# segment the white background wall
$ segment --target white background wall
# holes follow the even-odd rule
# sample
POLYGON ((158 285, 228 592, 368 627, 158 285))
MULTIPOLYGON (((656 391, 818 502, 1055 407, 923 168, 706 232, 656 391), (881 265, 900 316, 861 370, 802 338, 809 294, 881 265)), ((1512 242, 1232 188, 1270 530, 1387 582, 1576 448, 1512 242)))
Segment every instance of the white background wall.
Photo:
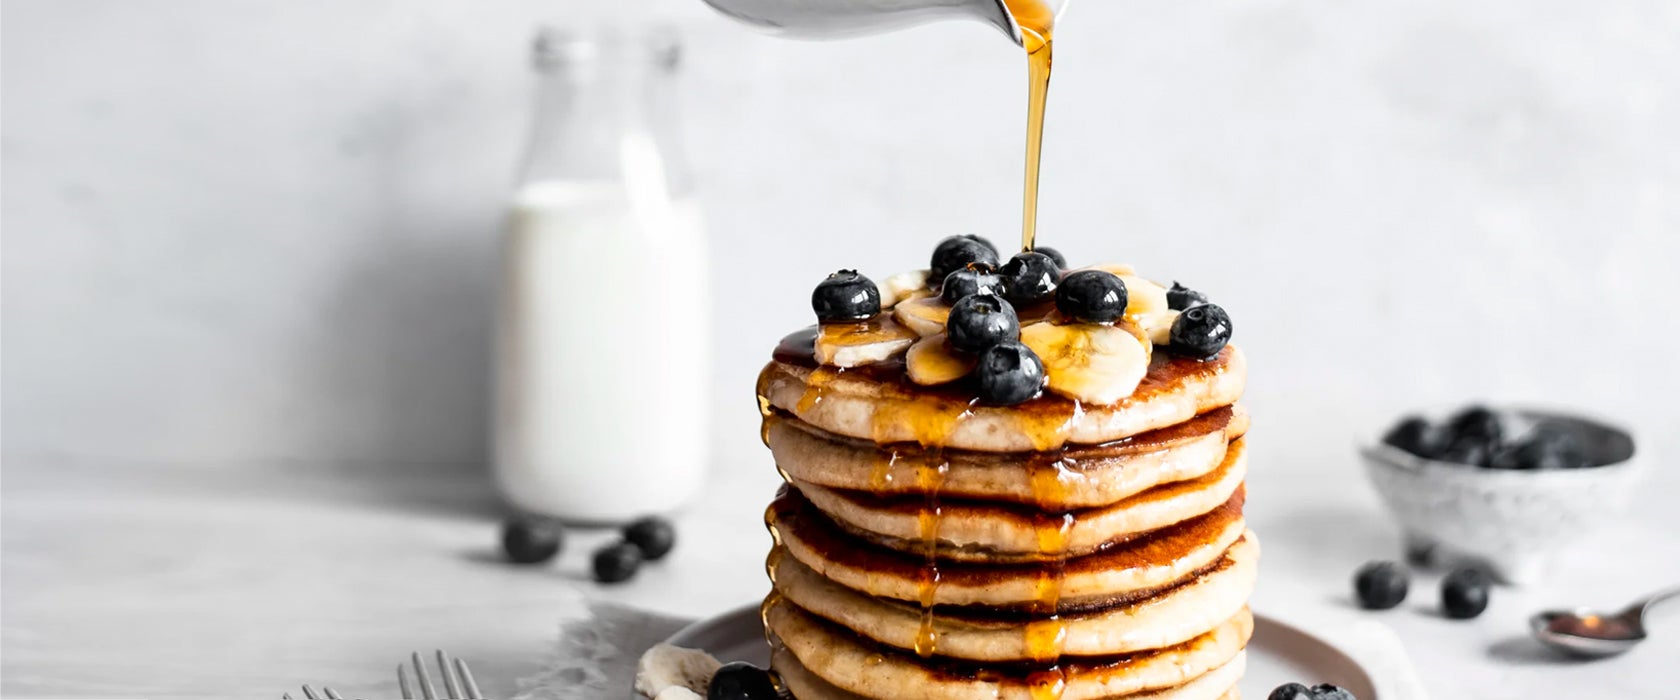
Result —
MULTIPOLYGON (((484 461, 495 232, 528 119, 527 39, 538 20, 603 15, 675 18, 690 42, 685 89, 690 144, 708 207, 717 277, 719 462, 727 469, 765 469, 749 392, 757 367, 781 332, 808 322, 807 291, 824 273, 845 265, 882 273, 919 266, 939 236, 981 231, 1006 244, 1017 235, 1024 60, 982 25, 955 24, 842 43, 796 43, 754 35, 712 15, 696 0, 625 3, 416 1, 294 2, 9 0, 4 7, 4 445, 8 465, 71 462, 265 468, 281 465, 479 470, 484 461)), ((1163 3, 1077 0, 1062 30, 1045 162, 1043 239, 1079 261, 1118 260, 1207 289, 1230 309, 1252 364, 1251 403, 1271 469, 1346 469, 1354 438, 1402 409, 1475 397, 1581 406, 1639 424, 1651 449, 1674 452, 1680 243, 1680 11, 1673 2, 1275 0, 1163 3)))

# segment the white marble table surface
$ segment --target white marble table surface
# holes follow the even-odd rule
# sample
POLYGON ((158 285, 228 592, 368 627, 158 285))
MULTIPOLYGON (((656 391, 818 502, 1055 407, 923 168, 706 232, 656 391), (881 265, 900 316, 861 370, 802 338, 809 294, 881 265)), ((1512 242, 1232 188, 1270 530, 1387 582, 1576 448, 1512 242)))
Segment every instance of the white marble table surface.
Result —
MULTIPOLYGON (((264 477, 119 465, 54 466, 15 462, 4 465, 3 697, 272 698, 307 681, 373 697, 395 697, 394 666, 412 649, 442 647, 471 661, 487 691, 506 697, 545 663, 560 620, 591 596, 688 616, 705 616, 751 600, 763 592, 761 506, 776 485, 769 470, 736 469, 717 475, 703 498, 679 517, 681 543, 670 561, 649 568, 628 585, 604 589, 586 581, 587 553, 605 534, 574 535, 557 567, 522 569, 501 564, 494 549, 497 503, 482 479, 459 476, 349 476, 293 470, 264 477)), ((1472 622, 1450 622, 1434 612, 1435 578, 1417 580, 1407 605, 1379 616, 1399 634, 1434 698, 1674 698, 1669 670, 1680 655, 1680 610, 1673 610, 1648 647, 1621 659, 1589 664, 1557 662, 1524 640, 1522 619, 1533 608, 1571 602, 1615 604, 1680 578, 1680 511, 1671 506, 1675 475, 1657 470, 1626 521, 1590 550, 1578 553, 1547 585, 1529 590, 1499 589, 1487 614, 1472 622)), ((1350 460, 1343 464, 1270 468, 1259 462, 1251 479, 1250 517, 1266 548, 1255 608, 1281 617, 1350 606, 1348 573, 1366 559, 1394 555, 1396 539, 1350 460)))

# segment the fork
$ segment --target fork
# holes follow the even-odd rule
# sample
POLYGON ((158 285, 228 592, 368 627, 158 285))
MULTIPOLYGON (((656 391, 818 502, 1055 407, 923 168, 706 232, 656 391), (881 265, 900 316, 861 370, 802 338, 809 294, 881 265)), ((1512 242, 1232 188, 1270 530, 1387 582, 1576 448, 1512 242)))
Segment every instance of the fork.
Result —
MULTIPOLYGON (((443 686, 447 695, 438 696, 421 655, 417 651, 410 654, 413 672, 423 700, 438 700, 444 698, 451 700, 482 700, 483 697, 467 664, 460 658, 451 659, 442 649, 435 652, 443 686)), ((403 700, 415 700, 406 665, 398 665, 399 685, 403 700)))
MULTIPOLYGON (((330 687, 323 686, 321 695, 317 695, 315 690, 309 685, 306 684, 302 686, 303 697, 307 700, 344 700, 343 696, 338 693, 330 687)), ((282 700, 292 700, 292 696, 288 693, 283 693, 282 700)))

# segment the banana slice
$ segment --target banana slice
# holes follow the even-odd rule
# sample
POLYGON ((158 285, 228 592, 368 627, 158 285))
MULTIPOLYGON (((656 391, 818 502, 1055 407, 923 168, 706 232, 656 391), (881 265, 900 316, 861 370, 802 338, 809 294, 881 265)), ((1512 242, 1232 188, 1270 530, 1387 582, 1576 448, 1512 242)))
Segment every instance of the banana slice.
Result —
POLYGON ((847 368, 877 363, 892 359, 910 347, 919 338, 916 333, 894 321, 890 315, 882 314, 864 321, 853 323, 830 323, 821 325, 815 347, 816 359, 822 364, 836 367, 847 368))
POLYGON ((909 378, 916 384, 927 386, 935 386, 955 381, 969 374, 976 366, 978 360, 975 356, 959 352, 949 346, 947 336, 943 333, 922 338, 909 348, 906 358, 906 367, 909 378))
POLYGON ((903 301, 892 309, 893 318, 922 337, 930 336, 944 332, 951 308, 937 297, 930 296, 926 298, 920 298, 903 301))
POLYGON ((1045 365, 1049 389, 1058 394, 1091 404, 1113 404, 1131 395, 1148 372, 1151 351, 1131 328, 1096 324, 1067 324, 1037 323, 1022 329, 1021 341, 1036 353, 1045 365))
POLYGON ((1171 328, 1181 312, 1170 309, 1164 312, 1151 314, 1139 319, 1139 325, 1152 345, 1161 346, 1171 345, 1171 328))
POLYGON ((891 275, 878 284, 883 309, 891 308, 903 301, 931 296, 935 293, 927 286, 929 270, 915 270, 891 275))
POLYGON ((650 698, 683 697, 680 693, 666 695, 673 689, 690 691, 706 689, 712 677, 721 666, 721 661, 702 651, 661 644, 646 651, 638 662, 635 689, 650 698))
POLYGON ((1092 269, 1106 271, 1121 277, 1136 276, 1135 268, 1129 265, 1113 263, 1102 263, 1079 269, 1092 269))
POLYGON ((1126 285, 1128 294, 1128 304, 1125 314, 1126 320, 1136 323, 1149 316, 1170 311, 1166 288, 1147 279, 1133 275, 1120 275, 1126 285))

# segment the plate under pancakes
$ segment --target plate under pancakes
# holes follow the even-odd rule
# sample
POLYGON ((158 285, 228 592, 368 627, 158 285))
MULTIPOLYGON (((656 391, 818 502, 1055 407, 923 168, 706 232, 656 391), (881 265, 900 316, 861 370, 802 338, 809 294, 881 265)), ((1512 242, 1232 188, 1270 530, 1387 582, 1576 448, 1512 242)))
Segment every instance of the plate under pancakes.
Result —
POLYGON ((778 653, 790 655, 804 669, 829 684, 846 691, 868 697, 904 697, 906 689, 915 689, 914 697, 930 700, 969 700, 975 698, 1033 698, 1035 685, 1061 684, 1060 700, 1094 700, 1176 688, 1197 681, 1205 681, 1206 698, 1218 698, 1231 688, 1241 675, 1241 652, 1253 630, 1253 617, 1246 608, 1194 639, 1172 647, 1133 654, 1087 659, 1065 659, 1052 671, 1037 666, 969 665, 924 659, 862 641, 853 634, 810 615, 773 593, 764 603, 764 619, 778 653), (1234 662, 1238 667, 1228 672, 1227 667, 1234 662))
MULTIPOLYGON (((1099 552, 1068 560, 1060 567, 1058 611, 1069 613, 1109 606, 1146 597, 1216 565, 1245 532, 1242 510, 1246 494, 1241 488, 1226 501, 1205 514, 1109 547, 1099 552)), ((928 593, 922 583, 928 565, 925 558, 862 541, 827 518, 796 490, 786 488, 767 510, 766 521, 780 545, 806 566, 837 583, 874 596, 918 602, 928 593)), ((938 564, 939 581, 930 594, 929 602, 941 606, 1034 607, 1043 599, 1040 580, 1046 569, 1044 563, 1026 562, 1015 564, 945 561, 938 564)))
POLYGON ((1185 422, 1203 413, 1236 403, 1246 381, 1246 360, 1239 349, 1229 345, 1211 360, 1199 361, 1155 353, 1147 374, 1132 396, 1112 405, 1086 405, 1050 394, 1010 408, 980 405, 973 401, 974 392, 955 388, 918 387, 905 381, 902 360, 846 370, 817 366, 813 358, 814 328, 785 337, 757 382, 762 409, 780 409, 828 433, 885 444, 909 442, 954 449, 995 452, 1047 451, 1069 444, 1103 444, 1185 422))
MULTIPOLYGON (((1206 632, 1243 609, 1255 583, 1259 551, 1256 537, 1249 531, 1214 568, 1149 598, 1086 612, 1061 615, 1056 622, 1059 639, 1052 645, 1054 654, 1087 657, 1123 654, 1175 646, 1206 632)), ((923 613, 916 605, 864 595, 828 580, 779 548, 772 552, 768 565, 776 592, 803 610, 874 642, 904 650, 914 650, 924 627, 923 613)), ((1044 653, 1022 629, 1036 624, 1020 614, 1000 615, 995 611, 946 609, 931 618, 931 630, 940 656, 975 661, 1012 662, 1030 660, 1044 653)))
POLYGON ((1053 512, 1110 505, 1164 483, 1201 477, 1222 464, 1228 443, 1246 433, 1249 415, 1239 405, 1212 410, 1179 424, 1102 445, 1074 446, 1052 453, 1007 454, 953 450, 933 451, 909 444, 879 446, 870 441, 831 434, 779 411, 765 416, 764 438, 782 472, 793 480, 839 490, 864 491, 880 496, 918 494, 926 490, 921 471, 935 464, 942 472, 938 491, 949 498, 1016 502, 1053 512))

